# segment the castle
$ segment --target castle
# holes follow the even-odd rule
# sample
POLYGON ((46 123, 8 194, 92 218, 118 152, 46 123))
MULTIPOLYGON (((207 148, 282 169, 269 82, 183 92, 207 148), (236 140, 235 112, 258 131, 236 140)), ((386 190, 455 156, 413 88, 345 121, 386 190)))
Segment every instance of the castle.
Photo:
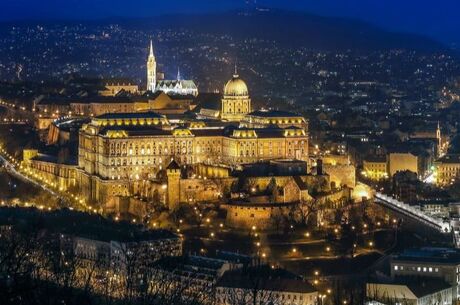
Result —
MULTIPOLYGON (((117 101, 120 109, 113 112, 101 102, 98 109, 105 109, 98 115, 88 116, 85 112, 81 112, 87 119, 83 120, 77 134, 78 140, 78 150, 75 162, 60 162, 35 150, 24 151, 24 166, 31 174, 44 177, 62 190, 74 191, 87 203, 98 206, 106 212, 119 212, 124 201, 132 201, 134 197, 147 201, 160 201, 174 210, 180 202, 207 202, 218 201, 225 195, 230 197, 231 189, 239 181, 231 172, 239 171, 251 164, 263 164, 269 162, 287 168, 283 177, 274 180, 277 185, 277 194, 272 199, 287 205, 308 199, 307 184, 313 185, 312 178, 308 177, 309 147, 308 121, 300 115, 284 111, 266 110, 253 110, 248 87, 235 68, 235 73, 225 86, 217 110, 211 117, 203 118, 203 107, 190 107, 190 100, 174 100, 174 106, 180 108, 180 103, 187 103, 181 112, 168 112, 172 102, 156 103, 149 99, 156 99, 161 95, 148 93, 143 102, 129 100, 117 101), (297 168, 303 177, 293 179, 293 168, 297 168)), ((155 58, 151 43, 147 66, 147 92, 154 90, 164 95, 160 88, 166 83, 157 80, 155 58)), ((272 178, 260 177, 257 187, 266 190, 272 178)), ((59 126, 66 126, 61 123, 53 125, 53 135, 59 134, 59 126)), ((130 204, 128 209, 135 209, 136 204, 130 204)), ((320 190, 330 189, 326 180, 326 187, 320 190)), ((238 207, 231 205, 230 210, 238 207)), ((325 176, 317 178, 323 180, 325 176)))

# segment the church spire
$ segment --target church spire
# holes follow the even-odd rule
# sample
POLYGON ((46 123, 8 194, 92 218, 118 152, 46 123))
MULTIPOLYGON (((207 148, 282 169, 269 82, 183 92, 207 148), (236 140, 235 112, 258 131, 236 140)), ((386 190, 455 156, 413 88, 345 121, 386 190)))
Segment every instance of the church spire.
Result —
POLYGON ((153 42, 154 41, 150 40, 150 48, 149 55, 150 57, 154 57, 153 48, 153 42))
POLYGON ((150 42, 150 46, 149 55, 147 61, 147 90, 152 92, 156 92, 157 78, 156 69, 157 65, 156 64, 156 60, 153 51, 153 43, 151 39, 150 42))
POLYGON ((180 68, 178 68, 177 76, 177 80, 181 80, 180 68))

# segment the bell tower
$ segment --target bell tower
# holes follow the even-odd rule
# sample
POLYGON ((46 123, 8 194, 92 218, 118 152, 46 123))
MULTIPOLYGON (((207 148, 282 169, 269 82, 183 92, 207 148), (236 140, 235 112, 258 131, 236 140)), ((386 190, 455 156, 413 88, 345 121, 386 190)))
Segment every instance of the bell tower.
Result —
POLYGON ((157 67, 155 56, 153 52, 153 43, 151 39, 150 44, 150 49, 148 58, 147 63, 147 90, 153 92, 157 91, 156 90, 157 75, 156 74, 156 65, 157 67))

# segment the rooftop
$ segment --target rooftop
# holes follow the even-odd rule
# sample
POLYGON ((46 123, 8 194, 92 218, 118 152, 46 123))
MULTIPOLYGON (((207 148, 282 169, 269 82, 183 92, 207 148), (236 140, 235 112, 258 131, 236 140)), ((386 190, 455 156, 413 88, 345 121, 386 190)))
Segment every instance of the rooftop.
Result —
POLYGON ((420 278, 410 277, 397 277, 393 280, 377 280, 369 282, 375 284, 380 284, 400 286, 405 286, 419 299, 447 289, 451 288, 452 286, 444 281, 439 279, 420 278))
POLYGON ((387 161, 386 156, 380 156, 374 155, 376 156, 367 156, 364 160, 364 161, 369 162, 371 162, 376 163, 376 162, 380 163, 385 162, 387 161))
POLYGON ((165 257, 161 259, 156 263, 156 267, 162 270, 168 271, 180 276, 185 276, 183 277, 198 279, 210 281, 215 281, 219 275, 222 269, 227 262, 223 260, 211 258, 200 256, 180 256, 178 257, 165 257))
POLYGON ((166 130, 154 127, 155 126, 139 126, 127 125, 119 126, 113 125, 115 126, 104 126, 104 127, 100 129, 99 134, 105 135, 109 131, 126 131, 129 137, 130 136, 172 136, 172 132, 170 130, 166 130))
POLYGON ((448 154, 437 160, 436 162, 445 163, 460 163, 460 154, 448 154))
POLYGON ((286 111, 274 110, 267 110, 269 111, 261 110, 256 110, 258 111, 254 111, 248 114, 250 116, 269 117, 301 117, 301 115, 294 113, 286 111))
POLYGON ((172 89, 176 87, 176 86, 180 86, 183 89, 197 89, 197 87, 193 80, 159 80, 157 84, 157 89, 161 90, 162 89, 172 89))
POLYGON ((217 287, 237 288, 250 289, 254 289, 256 284, 258 289, 270 291, 290 292, 299 293, 314 293, 318 291, 308 282, 303 280, 299 277, 283 269, 273 269, 268 266, 262 266, 260 267, 253 267, 227 271, 217 283, 217 287))
POLYGON ((460 264, 460 250, 455 249, 451 248, 437 248, 423 247, 425 248, 407 250, 397 255, 392 257, 392 261, 404 261, 423 262, 451 264, 460 264))
POLYGON ((147 111, 149 112, 142 112, 122 113, 107 113, 96 117, 96 119, 122 119, 143 118, 164 118, 164 116, 155 112, 151 111, 147 111))

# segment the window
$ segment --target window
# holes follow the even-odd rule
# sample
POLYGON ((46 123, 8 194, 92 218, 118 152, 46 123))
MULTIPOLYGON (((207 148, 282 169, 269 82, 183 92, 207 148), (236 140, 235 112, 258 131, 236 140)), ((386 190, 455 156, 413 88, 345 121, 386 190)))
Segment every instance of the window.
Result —
POLYGON ((398 266, 396 264, 394 267, 395 272, 396 271, 398 270, 398 266))

